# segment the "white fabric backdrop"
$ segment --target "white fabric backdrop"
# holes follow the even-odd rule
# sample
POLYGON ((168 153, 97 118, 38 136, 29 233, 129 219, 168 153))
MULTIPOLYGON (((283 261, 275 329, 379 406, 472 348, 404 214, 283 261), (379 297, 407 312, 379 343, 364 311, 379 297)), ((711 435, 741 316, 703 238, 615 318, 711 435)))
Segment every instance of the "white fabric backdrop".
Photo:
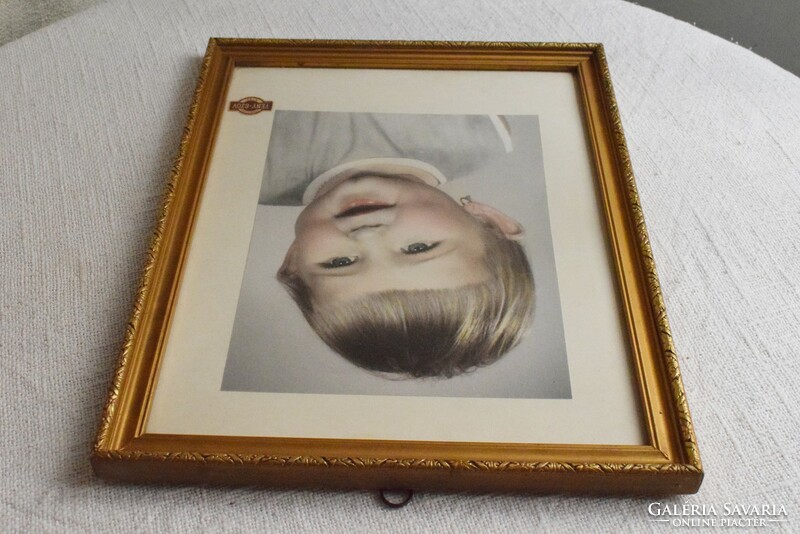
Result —
POLYGON ((105 3, 0 47, 0 214, 0 362, 2 366, 0 523, 5 531, 279 531, 354 532, 379 531, 665 531, 671 527, 648 521, 646 506, 653 499, 420 494, 405 510, 388 512, 367 492, 290 491, 188 487, 136 487, 104 483, 93 476, 87 459, 134 295, 158 204, 177 146, 202 54, 209 36, 472 40, 599 41, 605 44, 707 473, 700 494, 661 501, 722 506, 724 502, 784 505, 789 515, 787 530, 798 525, 800 372, 800 79, 740 47, 657 13, 619 1, 382 1, 168 2, 142 1, 105 3))

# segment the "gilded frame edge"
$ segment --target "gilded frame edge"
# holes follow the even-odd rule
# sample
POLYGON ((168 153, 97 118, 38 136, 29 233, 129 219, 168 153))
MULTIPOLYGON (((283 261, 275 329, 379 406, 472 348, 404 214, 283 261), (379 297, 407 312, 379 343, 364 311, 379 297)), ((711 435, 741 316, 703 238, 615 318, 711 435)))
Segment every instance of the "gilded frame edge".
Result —
MULTIPOLYGON (((619 492, 691 493, 698 490, 703 474, 696 439, 671 334, 604 50, 601 44, 497 42, 267 40, 210 38, 174 164, 168 181, 132 311, 90 459, 98 475, 127 480, 242 483, 265 482, 262 475, 217 473, 216 466, 256 467, 267 473, 277 485, 306 485, 324 469, 348 467, 359 470, 365 482, 375 477, 363 476, 365 470, 414 473, 414 477, 388 477, 398 480, 418 480, 423 488, 465 489, 461 483, 443 485, 440 477, 425 477, 424 472, 481 474, 481 488, 500 490, 619 492), (350 63, 335 65, 341 67, 360 63, 353 53, 396 51, 413 56, 424 51, 501 55, 518 51, 557 55, 575 53, 585 56, 577 75, 594 77, 599 90, 587 97, 599 98, 601 128, 610 137, 612 164, 611 180, 620 181, 626 225, 637 251, 636 282, 642 283, 649 313, 658 341, 658 352, 651 363, 660 368, 658 383, 648 389, 639 370, 644 405, 657 387, 665 387, 667 439, 675 445, 673 454, 666 454, 656 438, 647 453, 628 454, 629 462, 607 462, 607 454, 584 447, 562 446, 584 451, 586 461, 545 461, 507 460, 454 458, 450 459, 388 458, 310 455, 264 455, 246 451, 227 453, 200 450, 163 452, 164 443, 181 443, 174 435, 142 442, 141 428, 144 405, 136 415, 130 400, 131 381, 142 375, 141 362, 134 357, 148 335, 152 336, 153 322, 168 321, 171 304, 180 276, 183 253, 191 236, 192 218, 202 193, 204 163, 213 148, 202 149, 203 139, 211 144, 219 117, 212 110, 221 97, 237 54, 265 47, 271 51, 280 50, 289 55, 298 50, 345 51, 350 63), (489 479, 482 475, 503 473, 543 474, 538 483, 521 482, 485 484, 489 479), (165 266, 170 241, 183 230, 181 249, 170 266, 165 266), (151 475, 139 476, 131 465, 154 463, 160 467, 144 469, 151 475), (188 192, 192 171, 200 164, 194 196, 188 192), (311 471, 308 476, 285 476, 286 467, 311 471), (173 269, 172 285, 164 290, 164 270, 173 269), (565 485, 552 477, 566 474, 565 485), (169 296, 160 306, 152 299, 169 296), (221 75, 223 84, 209 88, 221 75), (161 470, 165 478, 152 475, 161 470), (130 418, 139 415, 135 425, 130 418)), ((143 396, 146 405, 159 358, 155 357, 143 396)), ((334 475, 326 485, 336 487, 374 487, 369 484, 340 483, 334 475)), ((310 440, 322 445, 345 440, 310 440)), ((440 68, 417 65, 398 68, 440 68)), ((596 152, 595 167, 603 167, 596 152)), ((211 437, 192 436, 214 443, 211 437)), ((544 450, 559 450, 559 446, 540 448, 544 450)), ((607 225, 612 223, 606 206, 607 225)), ((608 452, 615 447, 597 447, 608 452)), ((164 340, 159 337, 157 351, 164 340)))
POLYGON ((669 389, 671 401, 679 427, 678 431, 686 464, 698 470, 702 474, 702 464, 678 360, 667 315, 665 302, 663 297, 634 175, 608 65, 602 45, 598 47, 597 57, 609 114, 611 129, 614 139, 615 149, 625 186, 627 200, 646 282, 646 292, 657 328, 663 360, 670 383, 669 389))

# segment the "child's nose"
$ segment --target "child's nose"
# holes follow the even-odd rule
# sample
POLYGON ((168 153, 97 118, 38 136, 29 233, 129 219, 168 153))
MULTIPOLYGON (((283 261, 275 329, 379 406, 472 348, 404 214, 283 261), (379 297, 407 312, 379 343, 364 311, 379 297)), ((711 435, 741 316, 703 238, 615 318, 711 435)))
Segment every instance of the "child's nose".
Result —
POLYGON ((383 224, 374 224, 370 225, 363 225, 353 229, 347 235, 352 239, 359 241, 381 236, 384 232, 387 226, 383 224))

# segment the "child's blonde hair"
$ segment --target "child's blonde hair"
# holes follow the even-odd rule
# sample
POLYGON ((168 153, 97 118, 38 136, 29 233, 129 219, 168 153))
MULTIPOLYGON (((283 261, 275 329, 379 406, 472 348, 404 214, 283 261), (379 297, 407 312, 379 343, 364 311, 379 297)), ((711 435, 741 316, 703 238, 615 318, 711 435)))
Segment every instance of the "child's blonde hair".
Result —
POLYGON ((417 290, 393 290, 374 293, 340 304, 315 305, 309 287, 294 269, 283 267, 277 277, 295 300, 311 327, 329 347, 356 365, 371 371, 400 374, 409 377, 450 377, 493 363, 519 343, 529 325, 534 305, 534 286, 532 272, 523 247, 516 241, 508 239, 489 223, 484 223, 482 230, 486 247, 484 262, 490 273, 490 279, 483 283, 445 289, 417 290))

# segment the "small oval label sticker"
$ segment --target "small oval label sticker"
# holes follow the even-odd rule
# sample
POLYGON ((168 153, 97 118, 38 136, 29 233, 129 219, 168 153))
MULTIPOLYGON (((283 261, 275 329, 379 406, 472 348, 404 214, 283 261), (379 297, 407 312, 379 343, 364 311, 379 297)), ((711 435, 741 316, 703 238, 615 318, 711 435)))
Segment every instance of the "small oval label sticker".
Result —
POLYGON ((258 97, 251 96, 249 97, 245 97, 237 101, 231 101, 229 107, 229 111, 238 111, 241 113, 248 115, 253 115, 266 110, 268 111, 272 109, 273 101, 265 101, 258 97))

